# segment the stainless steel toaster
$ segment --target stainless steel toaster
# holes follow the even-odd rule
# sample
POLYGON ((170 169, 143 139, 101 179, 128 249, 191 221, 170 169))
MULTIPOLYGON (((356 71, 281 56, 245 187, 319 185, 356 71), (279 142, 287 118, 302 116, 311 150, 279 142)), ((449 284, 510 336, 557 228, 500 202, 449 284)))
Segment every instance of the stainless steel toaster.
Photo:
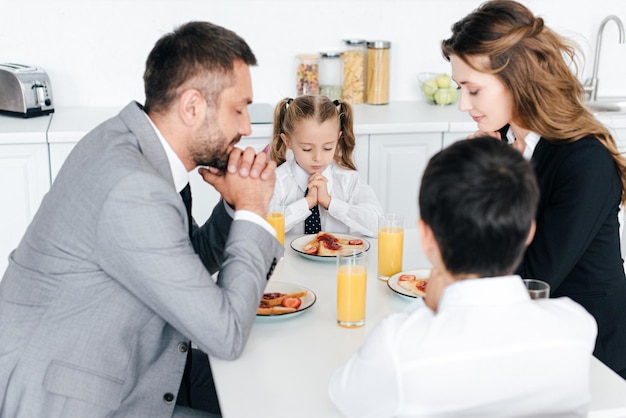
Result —
POLYGON ((0 63, 0 113, 18 116, 26 118, 53 113, 54 111, 51 85, 48 75, 42 68, 26 65, 10 63, 0 63))

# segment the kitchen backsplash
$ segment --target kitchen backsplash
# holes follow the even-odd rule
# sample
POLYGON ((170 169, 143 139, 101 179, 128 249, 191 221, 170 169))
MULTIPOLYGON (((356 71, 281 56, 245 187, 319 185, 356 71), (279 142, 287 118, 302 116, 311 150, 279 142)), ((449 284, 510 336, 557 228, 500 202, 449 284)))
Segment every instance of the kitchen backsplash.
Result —
MULTIPOLYGON (((300 53, 341 50, 343 38, 382 39, 391 41, 389 97, 391 101, 421 100, 416 74, 423 71, 449 72, 449 65, 441 56, 438 43, 450 34, 450 26, 478 6, 482 0, 273 0, 182 0, 55 0, 7 0, 3 4, 0 22, 0 61, 42 66, 49 74, 57 106, 122 106, 132 99, 143 100, 142 74, 146 57, 156 40, 164 33, 189 20, 208 20, 234 30, 246 39, 257 56, 259 64, 252 72, 255 101, 274 104, 283 97, 295 95, 296 55, 300 53), (24 20, 18 16, 28 16, 27 31, 24 20)), ((596 32, 605 15, 616 14, 626 23, 626 2, 613 0, 577 1, 573 8, 570 0, 522 0, 559 33, 571 37, 580 44, 587 58, 581 80, 591 73, 596 32)), ((600 69, 599 96, 626 95, 626 81, 621 74, 626 73, 626 45, 618 45, 617 27, 609 23, 604 33, 600 69)))

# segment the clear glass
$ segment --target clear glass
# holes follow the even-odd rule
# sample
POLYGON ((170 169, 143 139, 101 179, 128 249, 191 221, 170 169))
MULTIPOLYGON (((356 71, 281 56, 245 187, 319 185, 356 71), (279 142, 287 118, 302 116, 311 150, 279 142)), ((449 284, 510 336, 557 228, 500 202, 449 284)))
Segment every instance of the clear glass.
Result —
POLYGON ((386 281, 392 276, 402 271, 403 255, 404 227, 404 216, 395 214, 385 214, 379 218, 378 241, 378 279, 386 281))
POLYGON ((366 301, 367 273, 367 253, 364 251, 348 250, 340 253, 337 257, 337 324, 346 328, 354 328, 363 326, 365 323, 366 301))
POLYGON ((366 40, 345 40, 345 49, 342 54, 343 68, 343 76, 342 99, 347 101, 352 104, 362 104, 365 100, 365 96, 367 57, 366 40))
POLYGON ((314 54, 299 54, 297 58, 296 91, 296 96, 307 95, 319 95, 319 56, 314 54))
POLYGON ((386 41, 373 41, 367 43, 367 52, 368 56, 367 65, 367 86, 366 103, 371 104, 388 104, 389 100, 389 82, 390 60, 390 42, 386 41))
POLYGON ((341 99, 342 85, 342 77, 343 79, 341 56, 341 52, 322 52, 320 55, 319 72, 320 95, 324 95, 328 97, 332 100, 341 99))
POLYGON ((522 279, 527 289, 531 299, 538 299, 549 298, 550 290, 550 285, 543 281, 535 279, 522 279))
POLYGON ((276 233, 276 237, 280 243, 284 246, 285 230, 285 207, 284 203, 280 202, 274 202, 269 206, 267 214, 266 219, 271 226, 275 229, 276 233))

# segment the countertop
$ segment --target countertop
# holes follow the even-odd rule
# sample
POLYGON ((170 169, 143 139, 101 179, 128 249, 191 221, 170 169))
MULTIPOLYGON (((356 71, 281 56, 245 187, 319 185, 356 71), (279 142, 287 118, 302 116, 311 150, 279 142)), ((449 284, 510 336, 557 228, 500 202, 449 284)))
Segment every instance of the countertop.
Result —
MULTIPOLYGON (((476 126, 467 113, 458 110, 458 105, 442 106, 433 105, 422 101, 400 101, 384 105, 372 105, 364 104, 354 105, 354 126, 355 134, 385 134, 431 132, 472 132, 476 130, 476 126)), ((117 114, 124 106, 118 107, 56 107, 54 114, 26 119, 10 116, 0 115, 0 144, 13 143, 51 143, 76 142, 86 133, 107 119, 117 114), (41 134, 47 132, 47 138, 41 134)), ((252 133, 248 138, 271 138, 273 105, 265 103, 251 104, 252 133)), ((607 113, 596 116, 610 128, 626 128, 626 114, 616 114, 607 113)))
POLYGON ((0 115, 0 144, 5 144, 46 143, 46 133, 49 127, 53 115, 47 115, 30 118, 22 118, 14 116, 0 115))

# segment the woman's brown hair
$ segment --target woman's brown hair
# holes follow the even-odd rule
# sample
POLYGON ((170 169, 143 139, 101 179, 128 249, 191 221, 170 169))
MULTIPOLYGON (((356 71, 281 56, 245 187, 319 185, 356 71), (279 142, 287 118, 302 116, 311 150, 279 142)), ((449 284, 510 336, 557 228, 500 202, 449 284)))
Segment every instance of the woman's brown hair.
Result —
POLYGON ((584 105, 584 90, 576 75, 577 67, 577 44, 557 34, 545 25, 542 18, 534 16, 528 8, 512 0, 493 0, 482 4, 479 8, 452 26, 452 36, 441 44, 443 56, 449 60, 451 55, 457 56, 473 69, 498 76, 511 92, 514 99, 513 120, 522 127, 537 133, 550 142, 573 141, 590 136, 597 138, 610 152, 619 170, 622 183, 622 202, 626 202, 626 159, 619 152, 615 142, 607 128, 594 117, 584 105), (476 64, 483 61, 472 58, 488 56, 489 68, 477 68, 476 64))
POLYGON ((298 122, 307 119, 313 119, 320 123, 333 119, 338 119, 340 123, 340 131, 342 132, 337 145, 334 160, 337 165, 345 169, 356 170, 352 157, 355 144, 355 138, 353 130, 353 112, 349 103, 339 100, 332 101, 326 96, 303 95, 294 99, 286 98, 280 101, 276 106, 274 114, 273 134, 270 152, 270 158, 279 165, 286 161, 286 146, 280 136, 282 132, 289 138, 298 122))

